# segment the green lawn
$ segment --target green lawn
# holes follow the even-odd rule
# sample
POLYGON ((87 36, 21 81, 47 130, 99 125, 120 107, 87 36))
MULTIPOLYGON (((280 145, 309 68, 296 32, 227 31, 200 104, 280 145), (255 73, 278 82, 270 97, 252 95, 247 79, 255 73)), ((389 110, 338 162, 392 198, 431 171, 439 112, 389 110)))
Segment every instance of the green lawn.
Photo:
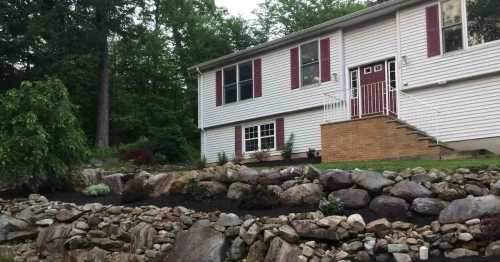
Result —
POLYGON ((436 168, 439 169, 449 169, 453 170, 461 167, 476 170, 486 168, 491 165, 495 165, 500 167, 500 157, 491 157, 487 158, 479 158, 455 160, 393 160, 363 161, 341 162, 326 164, 317 164, 316 167, 322 170, 335 169, 352 170, 357 168, 362 169, 370 169, 378 171, 383 171, 387 170, 394 171, 400 171, 407 168, 422 167, 426 169, 436 168))

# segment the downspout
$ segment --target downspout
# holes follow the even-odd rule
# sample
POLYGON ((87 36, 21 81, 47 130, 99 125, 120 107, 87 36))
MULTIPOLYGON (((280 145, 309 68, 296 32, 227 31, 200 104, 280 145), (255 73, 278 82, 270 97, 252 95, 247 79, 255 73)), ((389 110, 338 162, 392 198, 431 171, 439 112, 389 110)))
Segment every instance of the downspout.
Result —
POLYGON ((198 113, 198 122, 203 138, 201 142, 200 148, 201 152, 200 156, 201 158, 206 157, 206 133, 204 123, 204 113, 203 100, 202 93, 203 79, 203 75, 199 67, 195 67, 198 74, 198 107, 199 105, 198 113))

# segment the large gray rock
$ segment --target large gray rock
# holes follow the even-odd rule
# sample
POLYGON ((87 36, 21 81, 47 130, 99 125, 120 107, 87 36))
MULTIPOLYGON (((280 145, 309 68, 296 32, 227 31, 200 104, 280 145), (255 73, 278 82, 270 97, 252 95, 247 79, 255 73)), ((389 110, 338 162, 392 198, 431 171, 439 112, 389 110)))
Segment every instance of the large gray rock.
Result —
POLYGON ((440 213, 439 217, 439 221, 444 224, 451 223, 459 223, 464 222, 470 219, 476 218, 480 218, 486 216, 500 214, 500 196, 488 195, 487 196, 477 197, 470 197, 463 199, 456 200, 452 202, 440 213))
POLYGON ((354 170, 352 174, 352 180, 358 185, 372 192, 379 192, 385 187, 394 184, 394 181, 386 178, 380 173, 372 171, 360 170, 354 170))
POLYGON ((450 250, 445 252, 445 257, 448 258, 452 259, 456 259, 464 257, 479 256, 479 253, 476 251, 471 250, 463 248, 455 248, 457 249, 450 250))
POLYGON ((210 197, 223 194, 225 195, 228 189, 226 185, 220 182, 216 181, 202 181, 198 183, 200 187, 205 189, 208 195, 206 196, 210 196, 210 197))
POLYGON ((125 179, 126 175, 121 173, 114 173, 116 174, 107 175, 102 177, 102 182, 108 186, 113 194, 121 195, 123 191, 124 186, 123 181, 125 179))
POLYGON ((331 193, 328 197, 329 200, 339 199, 344 203, 345 207, 350 208, 356 208, 354 209, 362 208, 368 205, 371 199, 370 195, 369 194, 366 190, 360 189, 344 189, 336 191, 335 191, 331 193))
POLYGON ((487 247, 485 251, 485 256, 500 256, 500 241, 496 241, 491 243, 490 243, 487 247))
POLYGON ((164 260, 166 262, 220 262, 224 261, 224 256, 227 248, 226 237, 221 233, 211 228, 209 220, 200 220, 193 225, 189 230, 178 233, 173 250, 164 260))
POLYGON ((321 186, 317 184, 311 183, 305 184, 297 185, 288 189, 281 194, 280 195, 280 199, 283 204, 288 205, 314 204, 318 204, 321 198, 322 190, 321 186))
POLYGON ((402 218, 407 216, 409 207, 408 203, 403 199, 395 197, 385 195, 381 195, 372 200, 370 204, 370 209, 379 215, 383 217, 394 218, 402 218))
POLYGON ((255 169, 244 166, 241 166, 241 167, 238 174, 235 177, 235 182, 241 182, 249 184, 257 184, 257 180, 259 177, 259 172, 256 170, 255 169))
POLYGON ((412 204, 411 209, 416 212, 425 215, 439 215, 442 210, 448 205, 448 203, 442 200, 435 198, 417 198, 413 200, 412 204))
POLYGON ((265 258, 263 262, 298 262, 300 261, 298 257, 301 255, 300 249, 296 246, 290 244, 277 237, 272 240, 265 258))
POLYGON ((407 180, 403 180, 395 185, 391 188, 390 193, 395 196, 398 197, 411 201, 416 198, 425 198, 430 197, 432 196, 432 192, 423 186, 415 182, 407 180))
POLYGON ((126 182, 121 197, 121 201, 124 203, 130 203, 145 200, 149 198, 153 191, 153 186, 147 183, 148 177, 146 176, 138 176, 126 182))
POLYGON ((275 170, 264 171, 259 177, 257 181, 259 183, 257 184, 266 185, 280 185, 285 182, 289 180, 293 180, 295 177, 303 175, 300 169, 295 167, 290 167, 281 171, 275 170))
POLYGON ((37 248, 43 256, 55 255, 64 254, 64 244, 69 237, 72 227, 70 224, 55 224, 47 228, 41 230, 37 238, 36 243, 37 248))
POLYGON ((150 195, 152 197, 160 197, 158 196, 169 194, 171 185, 175 179, 175 174, 171 173, 163 173, 155 175, 154 175, 147 179, 146 184, 151 187, 152 187, 152 191, 150 195))
POLYGON ((498 181, 494 184, 491 187, 491 193, 496 195, 500 196, 500 180, 498 181))
POLYGON ((342 231, 341 228, 321 227, 312 220, 293 220, 292 225, 298 235, 303 238, 307 238, 321 240, 332 240, 337 241, 343 239, 348 236, 348 231, 342 231))
POLYGON ((263 241, 259 240, 250 246, 246 259, 247 262, 260 262, 264 261, 266 253, 267 246, 266 245, 263 241))
POLYGON ((152 226, 151 225, 144 222, 142 222, 134 226, 130 231, 130 232, 132 243, 132 250, 142 249, 143 250, 150 249, 152 248, 154 243, 154 239, 157 233, 156 229, 152 226))
POLYGON ((455 184, 447 183, 449 182, 443 181, 445 182, 436 183, 432 184, 431 189, 431 190, 434 194, 438 195, 438 199, 439 198, 446 201, 453 201, 453 200, 465 198, 467 196, 467 192, 459 186, 455 184))
POLYGON ((351 187, 353 185, 353 181, 350 173, 340 170, 332 170, 327 172, 320 175, 320 181, 326 191, 329 192, 347 188, 351 187))

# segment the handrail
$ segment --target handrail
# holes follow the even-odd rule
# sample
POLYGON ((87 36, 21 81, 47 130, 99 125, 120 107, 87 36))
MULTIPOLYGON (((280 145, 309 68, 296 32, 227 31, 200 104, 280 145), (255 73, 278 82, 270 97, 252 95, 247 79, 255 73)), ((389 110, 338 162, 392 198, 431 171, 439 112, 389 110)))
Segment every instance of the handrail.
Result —
POLYGON ((414 96, 397 89, 390 86, 384 81, 368 84, 354 88, 336 88, 323 93, 324 101, 324 122, 330 123, 344 121, 356 118, 374 115, 385 115, 393 117, 397 117, 407 123, 416 127, 434 137, 437 143, 439 143, 439 126, 437 123, 441 112, 438 108, 414 96), (416 107, 417 109, 409 111, 412 115, 402 115, 398 112, 397 105, 403 99, 409 99, 414 102, 404 104, 416 107))

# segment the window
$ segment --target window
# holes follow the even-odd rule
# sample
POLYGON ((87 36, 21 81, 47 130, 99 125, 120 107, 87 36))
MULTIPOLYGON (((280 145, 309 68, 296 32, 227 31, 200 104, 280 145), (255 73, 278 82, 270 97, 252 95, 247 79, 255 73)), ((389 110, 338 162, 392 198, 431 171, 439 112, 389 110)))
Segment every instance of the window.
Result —
POLYGON ((245 152, 253 152, 261 150, 271 150, 275 149, 275 124, 273 123, 266 124, 248 127, 244 128, 244 132, 245 152))
POLYGON ((356 70, 351 70, 350 74, 351 78, 351 92, 352 98, 357 98, 358 96, 358 71, 356 70))
POLYGON ((389 68, 389 80, 390 90, 394 90, 396 87, 397 80, 396 79, 396 66, 395 61, 390 61, 388 62, 389 68))
POLYGON ((239 84, 240 96, 240 100, 244 100, 253 98, 253 81, 252 77, 253 73, 252 66, 252 62, 248 62, 239 65, 239 84))
POLYGON ((224 103, 226 104, 235 102, 243 100, 251 99, 254 97, 253 90, 253 62, 251 61, 228 67, 224 68, 223 72, 224 84, 224 103))
POLYGON ((447 0, 441 2, 442 33, 444 52, 449 52, 458 50, 463 49, 462 19, 462 15, 461 0, 447 0))
POLYGON ((232 66, 224 69, 224 100, 225 104, 235 102, 237 101, 237 81, 236 70, 237 72, 236 66, 232 66))
POLYGON ((310 43, 302 45, 300 48, 301 52, 301 72, 302 86, 306 86, 319 83, 319 55, 318 40, 310 43))
POLYGON ((500 39, 500 1, 496 0, 466 0, 467 19, 468 41, 469 46, 472 46, 498 40, 500 39))

